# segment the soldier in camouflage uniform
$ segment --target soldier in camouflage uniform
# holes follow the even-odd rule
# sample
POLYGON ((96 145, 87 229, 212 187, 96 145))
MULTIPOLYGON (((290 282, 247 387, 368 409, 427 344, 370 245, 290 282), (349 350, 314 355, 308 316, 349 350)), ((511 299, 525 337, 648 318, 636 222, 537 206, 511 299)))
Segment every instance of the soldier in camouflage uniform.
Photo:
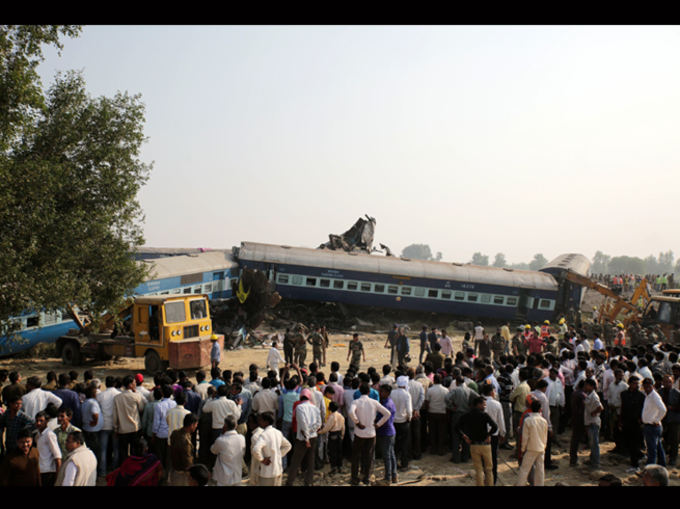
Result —
POLYGON ((323 354, 323 345, 324 341, 323 337, 320 332, 321 327, 316 326, 313 333, 308 336, 307 341, 313 348, 313 362, 316 362, 318 366, 322 366, 323 354))
POLYGON ((497 328, 496 332, 491 340, 491 347, 493 354, 493 360, 497 363, 501 362, 499 359, 502 354, 505 348, 505 341, 501 334, 501 329, 497 328))
POLYGON ((295 364, 302 368, 306 359, 307 352, 307 348, 305 339, 301 329, 298 328, 294 337, 295 351, 294 349, 295 359, 295 364))
POLYGON ((604 338, 606 346, 612 346, 614 336, 613 325, 610 323, 609 318, 605 318, 604 321, 603 331, 604 333, 604 338))
POLYGON ((659 326, 660 325, 655 325, 654 328, 654 332, 657 337, 657 338, 656 342, 663 342, 663 343, 667 342, 667 339, 665 335, 659 326))
POLYGON ((359 340, 359 334, 354 332, 353 339, 349 345, 349 350, 347 360, 349 360, 351 355, 350 365, 356 367, 357 371, 360 369, 360 365, 362 354, 364 362, 366 361, 365 352, 363 348, 363 344, 359 340))

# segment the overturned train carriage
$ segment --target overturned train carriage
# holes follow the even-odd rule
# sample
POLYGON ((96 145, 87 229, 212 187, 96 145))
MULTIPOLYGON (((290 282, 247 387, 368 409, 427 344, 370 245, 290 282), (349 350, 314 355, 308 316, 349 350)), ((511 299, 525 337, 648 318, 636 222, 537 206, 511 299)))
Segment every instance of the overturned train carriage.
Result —
POLYGON ((282 298, 346 303, 360 305, 456 314, 456 315, 515 320, 549 320, 564 310, 569 298, 580 303, 580 293, 576 295, 573 288, 565 291, 556 278, 565 270, 574 270, 585 275, 590 263, 581 255, 572 255, 571 263, 554 260, 547 268, 555 274, 546 271, 526 271, 475 266, 466 264, 416 260, 411 259, 243 242, 240 248, 234 248, 234 257, 238 259, 241 268, 251 268, 264 271, 282 298), (553 262, 564 263, 564 267, 552 266, 553 262))

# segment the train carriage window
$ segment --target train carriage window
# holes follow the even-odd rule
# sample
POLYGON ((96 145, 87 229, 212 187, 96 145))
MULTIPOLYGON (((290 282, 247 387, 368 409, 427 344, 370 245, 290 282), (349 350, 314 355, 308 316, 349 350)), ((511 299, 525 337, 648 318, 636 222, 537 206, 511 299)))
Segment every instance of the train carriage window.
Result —
POLYGON ((334 280, 333 283, 333 288, 336 289, 344 289, 344 283, 346 283, 342 280, 334 280))
POLYGON ((52 312, 54 313, 45 313, 44 318, 44 325, 49 325, 53 324, 57 322, 57 316, 56 312, 52 312))
POLYGON ((330 280, 326 279, 320 279, 319 284, 320 287, 325 288, 329 288, 330 286, 330 280))
POLYGON ((294 275, 296 276, 293 276, 292 283, 295 285, 301 285, 302 283, 302 276, 298 275, 294 275))
POLYGON ((284 284, 288 284, 289 282, 289 276, 287 275, 279 274, 277 279, 278 283, 284 284))
POLYGON ((491 295, 487 294, 482 294, 481 297, 481 302, 484 303, 490 303, 491 299, 491 295))
POLYGON ((391 294, 395 295, 398 294, 399 288, 398 286, 397 286, 392 285, 388 286, 388 293, 391 294))
POLYGON ((494 296, 493 302, 496 304, 502 305, 504 302, 504 297, 502 296, 494 296))
POLYGON ((465 300, 465 292, 456 291, 454 295, 454 300, 462 301, 465 300))
POLYGON ((202 293, 211 293, 212 291, 212 283, 208 283, 204 285, 204 292, 202 293))
POLYGON ((437 298, 439 293, 439 291, 434 289, 429 289, 428 292, 428 298, 437 298))
POLYGON ((506 304, 512 306, 516 306, 518 301, 517 297, 507 297, 507 300, 506 304))
POLYGON ((187 287, 183 289, 183 294, 190 294, 191 292, 191 287, 187 287))
MULTIPOLYGON (((169 291, 164 291, 166 292, 161 292, 160 295, 168 295, 169 293, 169 291)), ((196 288, 194 290, 195 293, 200 293, 200 287, 196 287, 198 288, 198 292, 196 288)))
POLYGON ((550 307, 550 300, 543 299, 541 300, 540 301, 540 308, 545 309, 549 309, 550 307))
POLYGON ((401 295, 410 296, 412 292, 412 288, 410 287, 401 287, 401 295))
POLYGON ((384 293, 385 289, 385 285, 381 284, 375 284, 374 287, 374 291, 377 293, 384 293))
POLYGON ((306 277, 306 286, 316 286, 317 279, 315 278, 306 277))
POLYGON ((27 318, 26 326, 27 328, 39 326, 40 319, 39 315, 35 315, 37 316, 32 316, 27 318))
POLYGON ((199 284, 199 286, 195 286, 193 289, 193 293, 195 294, 199 294, 202 293, 202 288, 199 284))
POLYGON ((172 291, 171 289, 171 294, 179 294, 181 293, 181 289, 173 289, 172 291))
POLYGON ((348 281, 347 284, 347 289, 350 290, 357 290, 358 286, 358 283, 353 281, 348 281))
POLYGON ((451 298, 452 292, 450 291, 442 291, 441 296, 442 299, 450 300, 451 298))
POLYGON ((425 295, 425 289, 423 288, 415 288, 415 296, 422 297, 425 295))
POLYGON ((364 292, 370 292, 371 290, 371 284, 369 283, 361 283, 361 291, 364 292))
POLYGON ((467 295, 467 301, 473 302, 477 302, 478 300, 478 294, 474 293, 475 294, 471 293, 467 295))

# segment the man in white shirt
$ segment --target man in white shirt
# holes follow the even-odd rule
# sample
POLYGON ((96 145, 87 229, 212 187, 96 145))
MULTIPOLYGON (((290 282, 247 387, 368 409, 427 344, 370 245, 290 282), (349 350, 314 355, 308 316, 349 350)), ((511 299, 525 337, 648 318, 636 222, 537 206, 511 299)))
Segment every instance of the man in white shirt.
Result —
POLYGON ((109 464, 108 443, 112 439, 113 461, 113 468, 117 468, 119 460, 119 449, 118 440, 114 433, 113 427, 114 399, 121 392, 115 388, 115 378, 108 375, 105 381, 106 389, 98 394, 96 398, 100 406, 101 414, 99 419, 103 419, 103 425, 100 436, 100 456, 98 459, 98 477, 105 477, 107 473, 107 464, 109 464))
POLYGON ((216 455, 216 461, 213 470, 212 478, 216 481, 218 486, 240 486, 242 478, 242 466, 245 453, 245 437, 237 433, 236 429, 237 419, 234 415, 228 415, 224 421, 223 434, 219 436, 210 449, 212 454, 216 455))
POLYGON ((362 383, 359 388, 360 392, 360 398, 354 401, 349 411, 349 416, 355 424, 355 435, 352 452, 351 484, 355 486, 359 485, 359 463, 361 459, 361 471, 363 484, 370 485, 373 467, 373 457, 376 441, 376 427, 382 427, 391 417, 390 411, 377 401, 369 398, 370 388, 367 383, 362 383), (382 419, 375 426, 376 412, 382 413, 382 419))
POLYGON ((30 417, 34 420, 37 413, 43 411, 49 403, 54 403, 58 409, 61 405, 63 400, 51 392, 41 389, 41 382, 40 378, 36 376, 28 378, 26 385, 26 394, 22 398, 22 410, 30 417))
POLYGON ((300 393, 300 402, 295 409, 295 417, 297 424, 297 433, 292 458, 286 483, 287 486, 293 486, 295 480, 304 461, 306 465, 305 486, 312 486, 314 478, 316 444, 318 440, 318 430, 323 426, 323 421, 319 410, 312 400, 312 392, 308 389, 302 389, 300 393))
POLYGON ((95 486, 97 474, 97 461, 95 455, 90 449, 86 447, 83 434, 80 432, 73 432, 68 435, 65 446, 68 453, 64 461, 63 465, 60 469, 55 484, 57 486, 95 486))
POLYGON ((228 416, 233 415, 237 421, 241 416, 241 407, 235 402, 227 398, 228 390, 226 385, 220 385, 217 390, 218 398, 207 401, 200 412, 205 413, 212 413, 212 419, 213 439, 221 436, 225 420, 228 416))
POLYGON ((482 394, 486 401, 486 407, 484 411, 497 423, 498 428, 491 437, 491 445, 493 470, 494 486, 497 481, 497 457, 499 444, 505 443, 506 432, 504 415, 501 403, 496 400, 495 390, 491 384, 484 384, 482 387, 482 394))
POLYGON ((623 381, 624 377, 623 371, 617 368, 614 372, 614 381, 608 385, 606 396, 606 400, 609 407, 609 422, 611 426, 611 430, 616 446, 612 453, 620 454, 624 450, 621 430, 619 428, 619 417, 621 409, 621 394, 629 388, 628 384, 623 381))
POLYGON ((559 424, 562 412, 565 406, 565 396, 564 387, 558 376, 558 370, 552 367, 549 372, 549 376, 546 380, 549 384, 546 394, 548 398, 550 417, 553 432, 552 443, 559 445, 557 438, 559 431, 559 424))
POLYGON ((666 459, 664 450, 661 439, 662 437, 662 428, 661 421, 665 417, 667 410, 660 395, 654 389, 654 380, 646 377, 643 381, 643 390, 646 395, 643 407, 642 415, 643 431, 647 448, 647 465, 656 464, 666 467, 666 459))
POLYGON ((522 439, 521 452, 523 456, 522 463, 515 486, 525 486, 530 471, 535 467, 534 480, 534 486, 544 486, 544 458, 548 435, 548 424, 545 419, 541 416, 541 404, 538 400, 531 403, 531 413, 524 420, 522 428, 522 439))
POLYGON ((281 486, 283 469, 282 466, 282 458, 292 449, 292 445, 283 435, 280 431, 273 427, 275 421, 274 416, 271 412, 264 412, 258 416, 258 424, 263 430, 251 447, 252 456, 256 461, 260 463, 258 486, 281 486))
POLYGON ((258 414, 261 414, 265 412, 271 412, 275 418, 278 410, 278 402, 279 396, 274 389, 271 388, 271 380, 268 378, 263 378, 262 383, 262 389, 253 397, 252 410, 258 414))
POLYGON ((409 445, 410 452, 415 460, 421 460, 421 428, 420 411, 424 402, 425 392, 424 386, 415 379, 415 370, 409 367, 408 374, 409 380, 407 385, 407 389, 411 397, 413 411, 410 425, 409 426, 410 430, 409 445))
POLYGON ((47 422, 49 417, 46 412, 42 411, 35 416, 35 423, 38 430, 37 443, 37 448, 39 455, 39 465, 41 476, 41 486, 54 486, 56 480, 56 476, 61 466, 61 460, 62 456, 55 433, 47 427, 47 422))
POLYGON ((408 469, 410 426, 410 421, 413 414, 412 399, 410 394, 406 389, 408 382, 408 376, 399 376, 397 380, 397 389, 391 392, 390 396, 395 406, 396 411, 394 421, 394 425, 396 434, 395 441, 395 456, 400 459, 400 470, 404 471, 408 469))
POLYGON ((169 385, 164 385, 161 389, 163 394, 163 398, 154 409, 154 416, 153 435, 151 440, 151 444, 154 455, 160 460, 164 470, 163 479, 166 480, 170 472, 167 466, 167 456, 169 433, 169 427, 166 417, 169 410, 177 406, 177 403, 171 399, 174 393, 173 388, 169 385))
POLYGON ((273 341, 272 346, 270 350, 266 361, 266 365, 272 370, 276 371, 278 375, 279 364, 285 364, 285 360, 281 354, 278 350, 277 345, 277 341, 273 341))
POLYGON ((141 394, 148 402, 152 393, 143 386, 144 378, 142 374, 138 373, 135 377, 135 382, 136 386, 135 390, 141 394))

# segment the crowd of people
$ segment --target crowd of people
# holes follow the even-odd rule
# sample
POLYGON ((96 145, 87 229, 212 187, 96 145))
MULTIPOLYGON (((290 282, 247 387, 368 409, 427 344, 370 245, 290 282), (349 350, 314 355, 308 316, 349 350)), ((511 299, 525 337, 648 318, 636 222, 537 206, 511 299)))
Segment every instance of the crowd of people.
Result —
MULTIPOLYGON (((632 344, 621 324, 616 324, 616 335, 605 340, 561 319, 557 325, 530 323, 512 330, 507 322, 490 336, 479 322, 463 340, 462 349, 457 352, 447 331, 422 326, 419 357, 412 357, 407 330, 396 324, 385 340, 391 360, 383 366, 365 366, 366 354, 358 332, 347 345, 347 368, 342 373, 338 361, 326 366, 327 331, 316 327, 306 338, 301 329, 285 332, 282 357, 275 340, 267 357, 267 371, 251 363, 247 374, 218 368, 222 351, 214 349, 210 378, 200 369, 192 381, 184 371, 169 370, 155 375, 146 388, 143 374, 95 379, 92 371, 63 373, 48 373, 45 381, 33 375, 24 382, 20 373, 0 371, 2 452, 0 486, 56 485, 92 486, 98 483, 113 486, 146 485, 237 485, 273 486, 315 483, 315 473, 329 463, 331 477, 348 472, 351 485, 393 484, 425 454, 447 456, 453 464, 473 462, 477 486, 498 484, 498 449, 510 450, 521 464, 515 485, 543 485, 546 471, 567 467, 552 460, 552 447, 563 444, 569 448, 570 468, 579 465, 578 449, 586 442, 591 452, 586 465, 600 469, 600 438, 616 442, 611 454, 624 455, 646 484, 668 485, 667 465, 676 465, 680 427, 680 346, 651 332, 644 343, 632 344), (313 362, 306 366, 306 343, 313 346, 313 362), (376 460, 384 464, 384 477, 376 480, 376 460)), ((601 485, 620 485, 622 480, 610 475, 601 477, 601 485)))

